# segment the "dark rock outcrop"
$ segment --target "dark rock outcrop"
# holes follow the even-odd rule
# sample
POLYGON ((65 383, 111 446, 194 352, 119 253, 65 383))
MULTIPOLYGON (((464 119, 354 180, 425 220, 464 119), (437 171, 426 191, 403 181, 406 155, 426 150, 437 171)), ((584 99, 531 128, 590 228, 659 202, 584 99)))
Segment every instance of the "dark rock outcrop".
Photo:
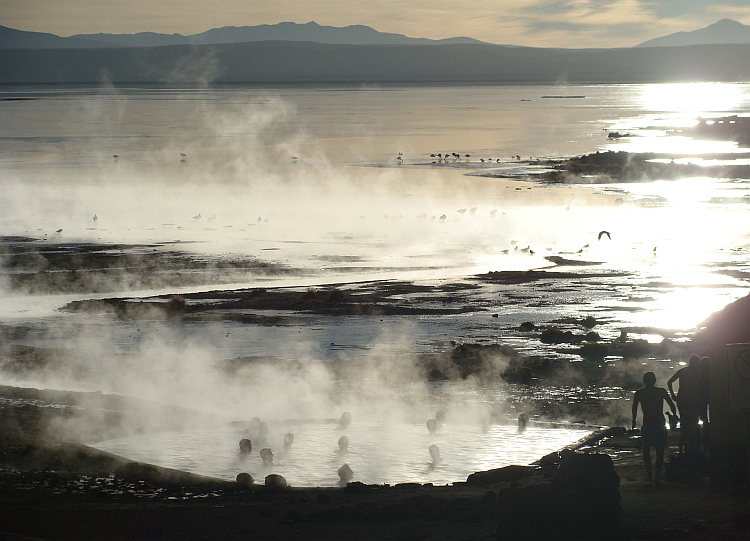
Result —
POLYGON ((477 486, 482 486, 495 484, 505 482, 516 482, 532 476, 537 469, 533 466, 510 465, 505 467, 484 471, 476 472, 469 475, 466 481, 468 485, 477 486))
POLYGON ((559 540, 607 540, 627 539, 626 534, 618 523, 620 507, 619 477, 609 456, 605 454, 566 453, 561 461, 557 478, 548 484, 530 486, 522 488, 515 486, 498 492, 498 523, 496 533, 498 539, 505 540, 527 539, 538 540, 554 539, 559 540))

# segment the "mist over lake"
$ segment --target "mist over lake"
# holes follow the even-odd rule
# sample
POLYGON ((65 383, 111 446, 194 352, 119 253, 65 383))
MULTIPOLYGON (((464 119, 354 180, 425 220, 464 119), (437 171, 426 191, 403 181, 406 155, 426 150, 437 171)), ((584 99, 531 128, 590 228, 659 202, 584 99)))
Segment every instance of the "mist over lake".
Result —
MULTIPOLYGON (((0 365, 1 384, 116 393, 215 414, 240 424, 257 415, 267 420, 332 419, 349 410, 369 427, 382 423, 386 410, 413 433, 441 407, 465 430, 488 423, 513 422, 523 408, 536 415, 534 400, 593 399, 616 420, 628 406, 631 381, 639 379, 644 365, 624 367, 621 359, 583 360, 574 349, 547 344, 516 329, 525 322, 551 326, 595 317, 597 334, 612 341, 622 333, 652 343, 684 340, 706 316, 747 293, 750 187, 746 179, 701 177, 621 183, 582 178, 576 184, 548 185, 530 176, 552 169, 551 161, 599 151, 653 152, 668 162, 748 164, 750 149, 732 140, 703 140, 686 134, 701 119, 745 115, 750 105, 750 84, 591 85, 483 85, 230 86, 210 89, 149 87, 13 87, 3 89, 0 105, 0 228, 4 252, 0 259, 0 331, 6 344, 75 350, 86 354, 71 365, 60 361, 38 368, 0 365), (181 294, 188 307, 218 304, 218 293, 257 289, 304 295, 359 294, 369 283, 419 284, 395 293, 399 302, 427 310, 417 315, 377 313, 335 315, 303 310, 243 309, 240 316, 168 320, 119 317, 117 313, 61 310, 70 303, 115 298, 160 299, 181 294), (452 344, 506 345, 571 366, 586 363, 608 384, 591 387, 563 376, 520 384, 471 378, 445 383, 424 380, 402 359, 443 352, 452 344), (582 264, 564 269, 567 277, 514 284, 475 280, 478 275, 499 271, 560 270, 547 256, 582 264), (94 246, 99 259, 70 269, 54 267, 55 253, 77 253, 81 246, 94 246), (349 363, 362 369, 346 381, 336 370, 349 363)), ((665 355, 647 361, 662 379, 683 360, 665 355)), ((315 446, 325 454, 336 445, 316 439, 315 446)))

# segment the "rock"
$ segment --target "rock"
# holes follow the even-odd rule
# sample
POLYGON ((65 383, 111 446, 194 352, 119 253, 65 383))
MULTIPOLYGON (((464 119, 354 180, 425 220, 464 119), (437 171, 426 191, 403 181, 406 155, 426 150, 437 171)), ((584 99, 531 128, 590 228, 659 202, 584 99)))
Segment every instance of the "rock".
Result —
MULTIPOLYGON (((619 478, 610 457, 605 454, 587 454, 567 452, 557 454, 561 462, 557 479, 548 484, 540 484, 523 487, 517 484, 499 492, 497 499, 498 522, 496 532, 497 539, 506 540, 532 539, 537 540, 555 539, 561 541, 590 541, 627 539, 627 532, 620 527, 618 521, 620 506, 619 478)), ((553 455, 546 456, 544 461, 553 464, 557 457, 553 455)))
POLYGON ((590 329, 597 325, 597 323, 596 319, 592 316, 588 316, 582 320, 581 323, 582 326, 590 329))
POLYGON ((284 489, 288 487, 286 479, 282 476, 278 474, 270 474, 265 477, 265 486, 267 489, 278 490, 284 489))
POLYGON ((708 460, 700 450, 694 448, 686 450, 684 453, 670 456, 668 461, 664 465, 664 478, 669 481, 690 484, 694 485, 699 483, 701 479, 708 475, 708 460))
POLYGON ((615 517, 598 515, 596 509, 592 508, 589 497, 581 491, 558 490, 548 485, 537 485, 524 488, 511 488, 498 492, 498 522, 495 537, 500 540, 532 540, 579 541, 623 540, 628 538, 628 533, 620 527, 615 517))
POLYGON ((536 325, 532 322, 524 322, 519 326, 519 330, 523 332, 528 332, 532 331, 536 329, 536 325))
POLYGON ((240 473, 236 476, 236 482, 241 489, 249 489, 253 485, 254 481, 253 477, 248 473, 244 472, 240 473))
POLYGON ((514 381, 518 383, 527 383, 531 382, 533 375, 531 368, 525 366, 521 366, 516 369, 514 377, 514 381))
POLYGON ((560 486, 568 489, 579 490, 586 493, 619 492, 620 479, 615 470, 611 457, 602 453, 572 453, 562 460, 559 468, 557 481, 560 486))
POLYGON ((476 472, 469 475, 466 481, 468 485, 475 486, 482 486, 495 484, 505 482, 512 482, 517 481, 531 477, 537 468, 533 466, 510 465, 505 467, 484 471, 476 472))

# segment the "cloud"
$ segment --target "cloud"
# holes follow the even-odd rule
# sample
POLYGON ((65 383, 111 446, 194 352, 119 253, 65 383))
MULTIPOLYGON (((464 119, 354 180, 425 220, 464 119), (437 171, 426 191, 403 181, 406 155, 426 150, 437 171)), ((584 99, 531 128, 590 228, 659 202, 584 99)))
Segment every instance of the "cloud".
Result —
POLYGON ((644 0, 644 4, 648 5, 658 18, 681 18, 687 15, 714 16, 717 11, 734 6, 743 7, 747 7, 747 0, 721 0, 717 2, 712 0, 644 0))

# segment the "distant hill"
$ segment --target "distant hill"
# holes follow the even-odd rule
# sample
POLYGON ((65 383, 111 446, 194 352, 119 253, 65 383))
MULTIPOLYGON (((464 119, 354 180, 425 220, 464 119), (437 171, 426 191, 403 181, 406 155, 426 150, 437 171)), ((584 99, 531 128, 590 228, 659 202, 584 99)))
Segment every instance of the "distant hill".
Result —
POLYGON ((467 43, 479 44, 483 42, 467 37, 458 37, 439 40, 432 40, 424 38, 412 38, 399 34, 379 32, 367 26, 357 25, 342 27, 322 26, 314 22, 303 24, 286 22, 272 25, 215 28, 202 33, 186 36, 179 34, 163 34, 148 32, 133 34, 80 34, 65 38, 52 35, 16 30, 0 26, 0 48, 14 49, 79 48, 144 47, 186 45, 213 45, 268 41, 277 41, 310 42, 328 44, 373 45, 433 45, 467 43))
POLYGON ((101 47, 101 43, 80 38, 64 38, 49 33, 31 32, 23 31, 0 26, 0 49, 36 49, 59 48, 80 48, 101 47))
POLYGON ((679 32, 662 37, 649 40, 636 46, 637 47, 665 47, 714 44, 746 44, 750 43, 750 27, 736 21, 728 19, 723 19, 702 29, 689 32, 679 32))
POLYGON ((133 83, 183 85, 297 83, 464 83, 468 82, 559 83, 628 83, 718 81, 750 82, 750 45, 711 45, 676 47, 609 49, 559 49, 512 47, 484 44, 406 45, 338 45, 281 41, 263 41, 220 45, 184 45, 136 48, 62 49, 0 49, 0 83, 77 83, 98 84, 105 80, 117 85, 133 83))

